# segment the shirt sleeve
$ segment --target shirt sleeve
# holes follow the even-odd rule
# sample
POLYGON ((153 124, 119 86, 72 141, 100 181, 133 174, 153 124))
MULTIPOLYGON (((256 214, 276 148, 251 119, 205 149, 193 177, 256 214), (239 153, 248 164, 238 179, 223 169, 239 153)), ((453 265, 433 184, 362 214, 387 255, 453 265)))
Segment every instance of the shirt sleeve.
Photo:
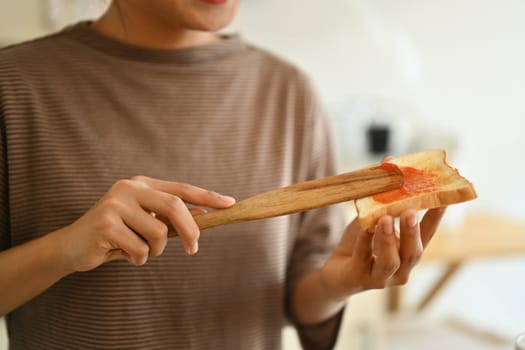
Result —
POLYGON ((8 190, 7 158, 7 150, 4 120, 1 109, 0 110, 0 251, 4 250, 10 247, 9 222, 8 190))
MULTIPOLYGON (((302 344, 305 349, 330 349, 335 345, 342 317, 343 311, 320 324, 306 327, 297 323, 289 311, 291 293, 298 281, 307 273, 322 266, 339 241, 347 223, 347 216, 344 204, 338 204, 303 213, 298 217, 297 232, 287 276, 287 286, 288 314, 297 331, 302 344)), ((304 131, 308 137, 304 137, 304 142, 301 153, 307 164, 304 168, 307 173, 307 180, 333 175, 337 172, 328 122, 322 110, 319 99, 308 83, 306 87, 304 102, 307 106, 306 110, 307 126, 304 131)))

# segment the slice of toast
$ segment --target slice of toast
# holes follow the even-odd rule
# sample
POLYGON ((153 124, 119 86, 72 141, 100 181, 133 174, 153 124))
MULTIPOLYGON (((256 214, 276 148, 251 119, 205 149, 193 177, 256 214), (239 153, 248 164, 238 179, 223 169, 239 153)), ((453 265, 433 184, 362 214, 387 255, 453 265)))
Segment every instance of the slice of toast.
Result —
POLYGON ((361 228, 366 229, 374 225, 381 216, 386 215, 399 216, 403 210, 410 208, 418 210, 439 207, 471 200, 477 197, 475 190, 472 184, 459 174, 458 170, 449 165, 446 159, 447 155, 445 150, 436 149, 406 155, 390 159, 381 165, 387 167, 390 163, 399 167, 404 174, 404 184, 402 188, 382 193, 356 200, 355 203, 361 228))

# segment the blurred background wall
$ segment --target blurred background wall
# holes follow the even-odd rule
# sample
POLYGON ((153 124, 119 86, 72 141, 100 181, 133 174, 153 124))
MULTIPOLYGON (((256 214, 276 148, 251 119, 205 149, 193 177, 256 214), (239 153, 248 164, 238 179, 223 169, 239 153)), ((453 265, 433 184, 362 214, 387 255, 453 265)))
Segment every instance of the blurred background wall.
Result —
MULTIPOLYGON (((317 85, 332 123, 342 168, 351 168, 366 162, 365 129, 372 122, 390 124, 394 133, 390 153, 397 154, 433 147, 442 147, 448 149, 451 162, 475 184, 479 197, 476 201, 450 208, 450 225, 454 226, 469 212, 494 214, 503 219, 525 220, 525 165, 522 161, 525 139, 525 2, 521 0, 333 0, 324 2, 292 0, 244 1, 234 27, 252 41, 291 60, 307 71, 317 85)), ((500 332, 508 337, 525 328, 525 258, 513 257, 475 260, 463 267, 426 313, 438 317, 454 316, 482 329, 500 332)), ((423 266, 418 269, 407 287, 406 300, 416 300, 426 288, 428 280, 434 278, 438 266, 423 266)))
POLYGON ((396 151, 405 152, 422 131, 431 147, 441 142, 455 144, 465 160, 469 177, 474 181, 480 195, 480 199, 469 205, 501 212, 521 218, 525 218, 525 209, 521 203, 525 195, 525 166, 520 161, 520 150, 525 149, 522 123, 525 119, 525 43, 525 3, 521 0, 425 0, 332 0, 328 2, 289 0, 245 0, 235 25, 247 38, 290 59, 306 70, 315 81, 323 97, 330 116, 343 124, 345 134, 342 146, 343 162, 361 152, 362 123, 372 118, 391 119, 401 136, 415 139, 395 140, 403 145, 396 151))
MULTIPOLYGON (((521 0, 333 0, 327 1, 301 0, 241 0, 239 16, 225 32, 240 32, 245 39, 290 60, 307 72, 316 84, 332 124, 341 170, 350 169, 379 159, 366 152, 366 128, 373 123, 387 125, 393 133, 388 154, 399 154, 432 147, 446 148, 453 164, 475 184, 479 196, 478 200, 453 207, 447 225, 458 225, 470 212, 495 214, 502 220, 525 221, 525 163, 521 161, 525 143, 524 133, 525 111, 525 2, 521 0)), ((427 313, 435 317, 453 314, 481 328, 494 330, 506 336, 525 330, 525 259, 521 256, 473 261, 464 267, 427 313)), ((98 15, 107 2, 102 0, 0 0, 0 45, 21 41, 54 31, 72 22, 98 15)), ((406 288, 408 302, 421 294, 439 266, 422 266, 406 288)))

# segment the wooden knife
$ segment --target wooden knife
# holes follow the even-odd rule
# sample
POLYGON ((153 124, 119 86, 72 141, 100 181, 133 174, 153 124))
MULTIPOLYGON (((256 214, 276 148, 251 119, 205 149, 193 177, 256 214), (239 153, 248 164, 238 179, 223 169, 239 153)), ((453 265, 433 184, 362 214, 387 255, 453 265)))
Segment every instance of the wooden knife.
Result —
MULTIPOLYGON (((268 218, 300 212, 322 207, 340 202, 344 202, 399 188, 403 185, 403 176, 400 169, 388 163, 388 166, 382 165, 373 166, 350 172, 295 184, 259 194, 236 203, 232 207, 213 211, 193 217, 201 230, 222 225, 268 218)), ((171 226, 167 236, 173 237, 178 234, 171 226)))

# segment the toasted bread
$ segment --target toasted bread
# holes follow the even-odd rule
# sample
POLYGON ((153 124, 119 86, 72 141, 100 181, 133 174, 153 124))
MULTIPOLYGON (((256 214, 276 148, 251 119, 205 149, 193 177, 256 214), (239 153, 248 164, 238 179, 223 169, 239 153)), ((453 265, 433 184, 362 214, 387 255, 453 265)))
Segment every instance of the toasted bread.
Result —
POLYGON ((447 155, 445 150, 436 149, 406 155, 390 159, 383 163, 383 167, 392 164, 400 168, 403 173, 405 182, 402 188, 382 193, 356 200, 355 203, 361 228, 366 229, 374 225, 381 216, 386 215, 399 216, 404 209, 413 208, 417 210, 440 207, 471 200, 477 197, 474 187, 470 182, 459 174, 458 170, 449 165, 446 159, 447 155))

